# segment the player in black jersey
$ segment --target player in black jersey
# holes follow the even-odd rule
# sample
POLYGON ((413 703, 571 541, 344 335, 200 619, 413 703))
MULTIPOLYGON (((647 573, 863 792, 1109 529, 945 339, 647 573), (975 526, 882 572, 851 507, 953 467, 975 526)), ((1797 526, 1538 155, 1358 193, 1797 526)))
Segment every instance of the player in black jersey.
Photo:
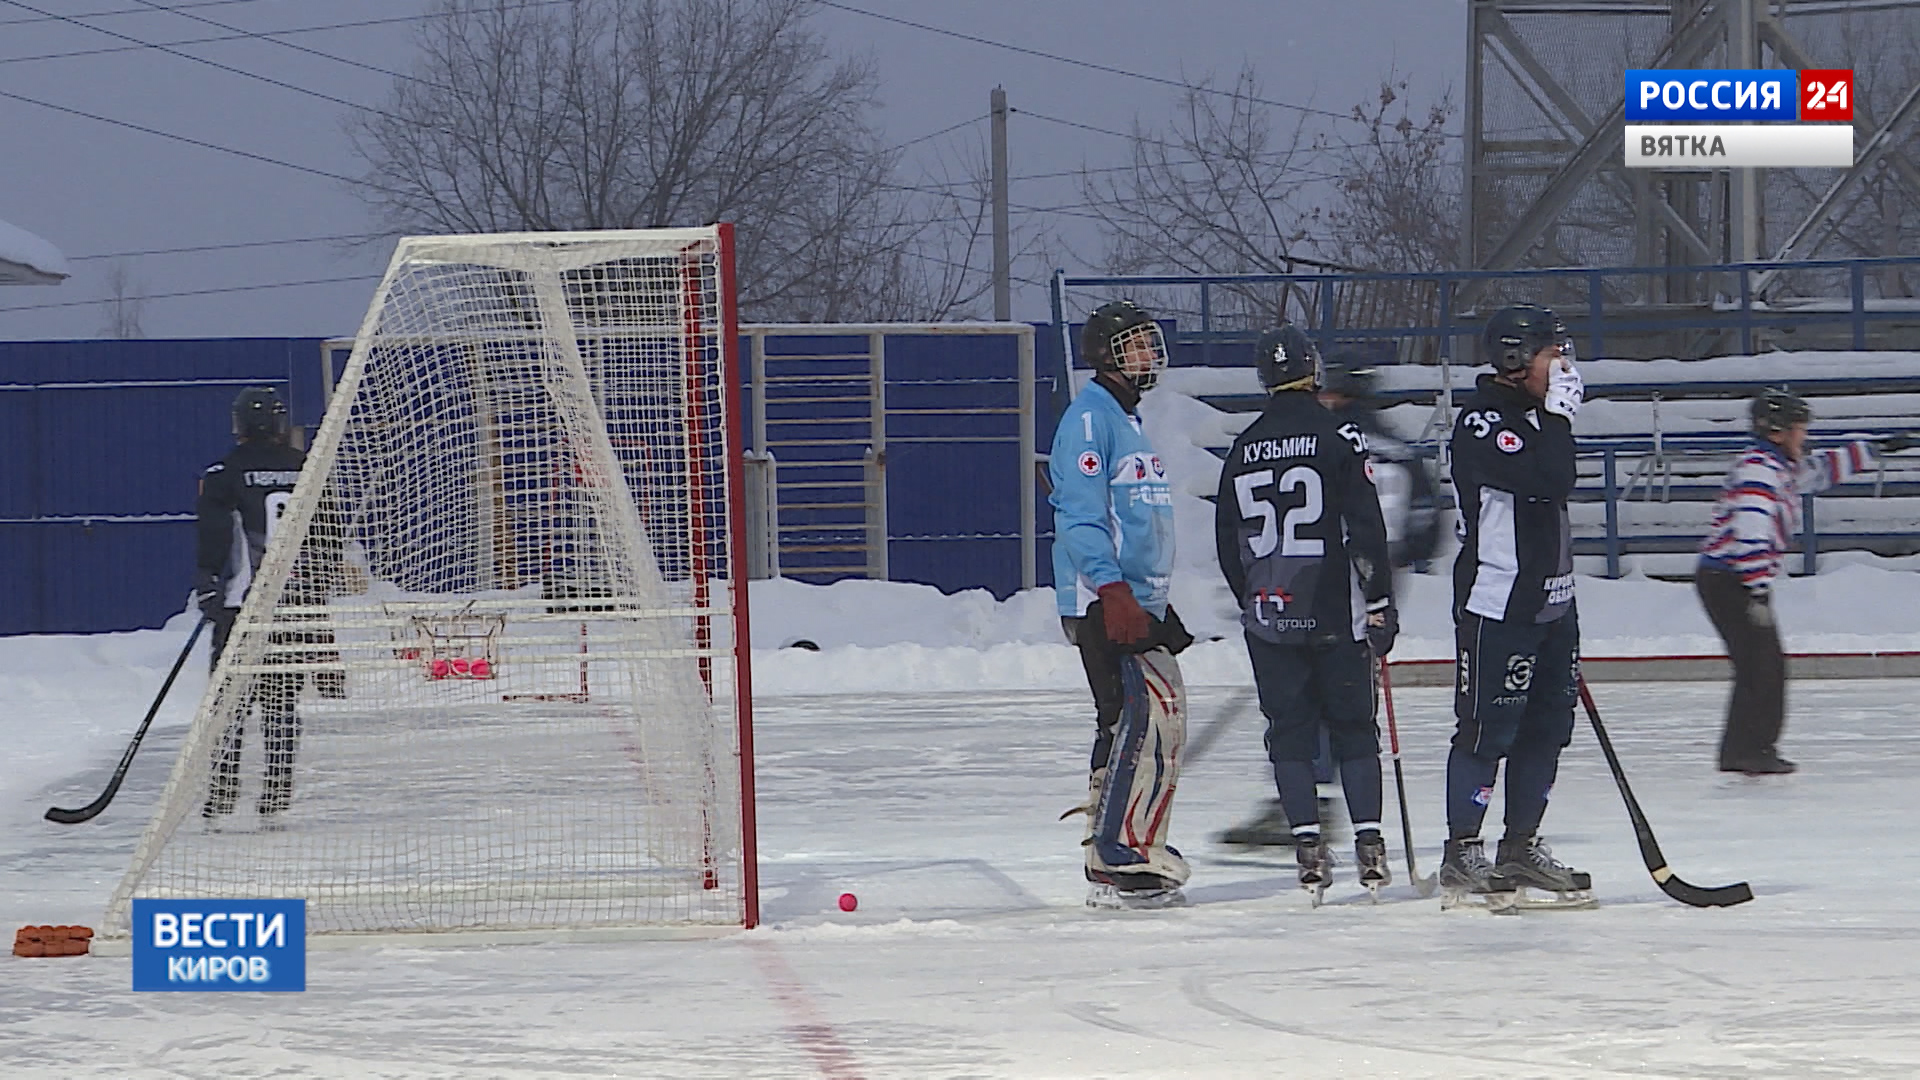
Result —
POLYGON ((1438 880, 1453 904, 1472 894, 1500 893, 1528 887, 1557 892, 1566 902, 1584 902, 1589 876, 1558 862, 1537 836, 1562 752, 1573 736, 1579 649, 1568 504, 1577 478, 1572 424, 1584 395, 1566 328, 1550 309, 1519 303, 1492 314, 1483 333, 1484 357, 1494 368, 1463 401, 1449 443, 1463 539, 1454 570, 1454 614, 1457 654, 1455 709, 1457 722, 1447 766, 1448 839, 1438 880), (1479 832, 1503 758, 1506 764, 1504 836, 1495 859, 1487 859, 1479 832))
POLYGON ((1215 511, 1217 555, 1228 584, 1238 602, 1261 707, 1268 721, 1266 741, 1278 792, 1294 834, 1300 884, 1319 897, 1330 879, 1332 861, 1321 833, 1313 766, 1323 724, 1338 765, 1352 823, 1361 884, 1376 890, 1390 879, 1380 825, 1382 798, 1373 673, 1376 655, 1388 652, 1397 631, 1386 529, 1368 468, 1366 439, 1357 426, 1341 421, 1314 398, 1321 374, 1318 352, 1303 332, 1290 324, 1263 334, 1255 349, 1260 378, 1270 397, 1261 414, 1238 436, 1223 465, 1215 511))
MULTIPOLYGON (((287 509, 305 460, 305 453, 291 445, 287 406, 272 388, 245 388, 233 404, 234 449, 203 472, 197 504, 197 602, 212 628, 212 662, 216 671, 261 560, 287 509)), ((214 755, 209 793, 201 814, 210 819, 233 812, 240 792, 239 765, 246 714, 258 709, 266 758, 264 783, 256 809, 265 818, 281 812, 291 803, 293 765, 300 737, 300 722, 295 705, 304 677, 297 672, 263 674, 254 678, 251 694, 230 719, 214 755)), ((276 630, 270 637, 271 644, 303 643, 314 635, 276 630)), ((297 659, 286 655, 269 654, 266 661, 297 659)), ((298 590, 298 581, 289 583, 289 590, 298 590)))

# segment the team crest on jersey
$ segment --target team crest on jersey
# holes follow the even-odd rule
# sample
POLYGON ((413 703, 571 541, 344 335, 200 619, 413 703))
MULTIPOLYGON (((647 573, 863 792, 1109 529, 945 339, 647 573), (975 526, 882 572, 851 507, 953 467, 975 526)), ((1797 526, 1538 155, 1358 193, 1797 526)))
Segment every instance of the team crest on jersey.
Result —
POLYGON ((1146 461, 1142 459, 1134 458, 1133 465, 1134 478, 1137 480, 1144 480, 1148 474, 1148 467, 1146 461))
POLYGON ((1149 459, 1151 470, 1156 479, 1164 479, 1166 474, 1162 461, 1157 455, 1153 455, 1149 459))
POLYGON ((1525 444, 1519 435, 1511 431, 1502 430, 1495 438, 1495 443, 1500 450, 1509 454, 1518 453, 1525 444))
POLYGON ((1086 476, 1098 476, 1101 470, 1101 460, 1098 454, 1090 450, 1082 453, 1078 459, 1078 467, 1086 476))

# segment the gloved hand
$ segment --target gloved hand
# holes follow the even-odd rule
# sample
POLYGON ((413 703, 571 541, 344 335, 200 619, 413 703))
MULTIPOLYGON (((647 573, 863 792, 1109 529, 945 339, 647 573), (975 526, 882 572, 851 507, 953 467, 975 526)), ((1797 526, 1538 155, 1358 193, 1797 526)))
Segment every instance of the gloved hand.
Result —
POLYGON ((217 575, 209 573, 201 573, 198 578, 190 601, 198 608, 207 619, 217 618, 225 607, 224 592, 220 587, 217 575))
POLYGON ((1770 590, 1764 589, 1751 590, 1747 610, 1747 619, 1753 625, 1759 627, 1771 627, 1774 622, 1770 604, 1770 590))
POLYGON ((1150 632, 1150 619, 1125 582, 1113 582, 1098 588, 1097 593, 1102 605, 1105 634, 1112 643, 1126 645, 1145 640, 1150 632))
POLYGON ((1366 636, 1376 657, 1383 657, 1389 654, 1397 638, 1399 627, 1397 610, 1390 599, 1385 598, 1369 603, 1366 618, 1366 636))
POLYGON ((1911 434, 1900 434, 1878 439, 1877 448, 1884 453, 1894 453, 1913 448, 1920 444, 1920 440, 1911 434))
POLYGON ((1585 397, 1583 381, 1569 353, 1554 362, 1550 372, 1544 403, 1546 411, 1560 415, 1573 422, 1585 397))

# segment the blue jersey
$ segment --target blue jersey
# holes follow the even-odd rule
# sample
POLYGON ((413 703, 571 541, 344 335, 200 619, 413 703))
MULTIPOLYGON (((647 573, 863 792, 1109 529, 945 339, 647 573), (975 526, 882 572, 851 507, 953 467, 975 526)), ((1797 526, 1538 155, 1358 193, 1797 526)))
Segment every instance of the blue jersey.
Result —
POLYGON ((1057 427, 1050 457, 1051 504, 1055 510, 1054 579, 1059 612, 1064 616, 1083 616, 1101 586, 1125 580, 1142 607, 1158 618, 1165 618, 1175 549, 1172 493, 1163 463, 1142 431, 1139 419, 1126 411, 1106 388, 1094 381, 1072 401, 1057 427))

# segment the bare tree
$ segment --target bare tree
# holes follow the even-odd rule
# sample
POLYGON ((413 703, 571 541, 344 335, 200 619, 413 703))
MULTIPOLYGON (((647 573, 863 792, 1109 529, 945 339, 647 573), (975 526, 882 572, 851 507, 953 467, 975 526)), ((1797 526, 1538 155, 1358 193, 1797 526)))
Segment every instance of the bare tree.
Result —
POLYGON ((1244 68, 1224 102, 1207 81, 1181 93, 1170 130, 1164 134, 1134 124, 1131 168, 1115 173, 1087 174, 1082 191, 1100 221, 1108 249, 1107 260, 1111 272, 1286 273, 1297 267, 1289 257, 1296 247, 1307 247, 1313 204, 1302 197, 1303 159, 1311 157, 1302 121, 1289 132, 1276 133, 1253 71, 1244 68))
MULTIPOLYGON (((1406 82, 1384 82, 1377 100, 1354 107, 1350 121, 1331 131, 1309 131, 1304 113, 1284 127, 1262 99, 1257 76, 1247 67, 1224 96, 1205 81, 1181 93, 1169 132, 1134 127, 1131 167, 1108 179, 1090 172, 1083 177, 1083 193, 1100 219, 1112 273, 1288 274, 1321 270, 1423 271, 1449 268, 1457 261, 1457 166, 1445 128, 1454 112, 1448 98, 1416 115, 1405 101, 1406 82)), ((1214 327, 1265 324, 1278 316, 1317 322, 1321 304, 1297 287, 1233 286, 1215 290, 1214 327)), ((1404 309, 1414 298, 1395 295, 1392 305, 1404 309)), ((1377 297, 1364 300, 1377 313, 1377 297)))
POLYGON ((1394 272, 1435 272, 1458 266, 1461 216, 1458 143, 1447 130, 1457 111, 1450 93, 1420 110, 1407 100, 1409 82, 1390 78, 1382 82, 1376 101, 1355 105, 1350 114, 1360 130, 1354 142, 1336 145, 1323 136, 1319 147, 1330 151, 1340 177, 1333 199, 1315 215, 1321 247, 1331 259, 1365 269, 1394 272))
POLYGON ((434 18, 423 23, 414 73, 396 83, 384 109, 355 117, 349 132, 366 165, 364 191, 388 226, 396 230, 473 232, 665 227, 727 219, 737 224, 743 314, 759 320, 943 317, 960 305, 965 289, 923 290, 902 264, 949 237, 931 227, 924 194, 894 180, 898 155, 884 148, 871 121, 878 75, 871 57, 835 59, 807 23, 813 0, 579 0, 560 6, 517 0, 437 0, 434 18))
POLYGON ((124 260, 114 260, 107 272, 105 281, 110 298, 103 302, 104 314, 102 332, 106 337, 118 340, 141 339, 147 337, 141 322, 145 301, 140 294, 140 287, 124 260))

